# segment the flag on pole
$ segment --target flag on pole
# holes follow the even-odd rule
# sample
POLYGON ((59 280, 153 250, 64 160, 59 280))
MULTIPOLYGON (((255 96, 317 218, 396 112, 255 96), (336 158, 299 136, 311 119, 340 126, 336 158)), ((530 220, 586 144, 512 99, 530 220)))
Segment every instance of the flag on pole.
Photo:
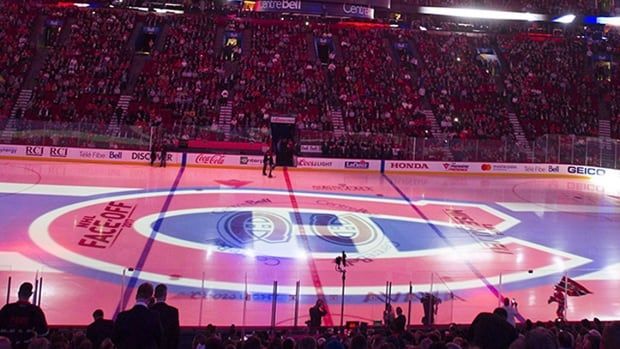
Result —
POLYGON ((560 280, 560 281, 554 288, 563 292, 566 290, 566 294, 569 296, 576 297, 582 296, 593 293, 585 287, 574 280, 565 276, 560 280))

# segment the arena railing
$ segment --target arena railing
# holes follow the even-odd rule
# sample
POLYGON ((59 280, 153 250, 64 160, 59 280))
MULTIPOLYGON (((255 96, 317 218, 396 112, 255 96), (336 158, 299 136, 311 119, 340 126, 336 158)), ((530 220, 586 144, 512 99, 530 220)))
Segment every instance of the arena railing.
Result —
MULTIPOLYGON (((393 147, 393 158, 402 160, 425 161, 501 162, 512 163, 531 163, 572 164, 620 169, 620 141, 615 139, 566 135, 549 134, 523 144, 513 140, 426 138, 389 137, 361 134, 353 134, 346 137, 349 142, 368 145, 386 142, 393 147)), ((323 140, 314 137, 302 140, 301 152, 306 156, 332 157, 336 154, 322 153, 323 140)), ((365 157, 358 152, 352 156, 356 157, 365 157)), ((347 157, 352 154, 345 153, 337 157, 347 157)), ((322 139, 328 140, 332 137, 328 135, 322 139)))
POLYGON ((0 133, 0 142, 12 144, 56 146, 95 148, 136 149, 144 150, 148 149, 151 136, 149 127, 131 126, 123 125, 112 127, 107 123, 102 123, 43 121, 29 120, 8 120, 0 133))
MULTIPOLYGON (((441 257, 456 262, 453 268, 434 270, 404 267, 398 270, 376 270, 364 268, 364 263, 381 262, 382 254, 371 258, 351 255, 351 264, 347 266, 347 277, 358 281, 345 283, 343 316, 341 316, 342 295, 339 275, 335 270, 334 285, 324 285, 323 293, 318 295, 310 275, 305 272, 280 271, 276 268, 262 268, 260 277, 255 276, 257 263, 272 267, 289 262, 291 258, 247 254, 250 264, 217 265, 217 275, 229 275, 226 284, 215 280, 213 265, 196 265, 198 278, 171 278, 166 282, 169 288, 169 303, 180 308, 181 325, 202 327, 211 324, 224 327, 233 323, 241 327, 283 327, 304 328, 309 317, 307 312, 319 297, 327 303, 329 315, 324 318, 323 323, 337 328, 341 322, 365 322, 369 325, 381 324, 386 303, 402 308, 411 326, 421 325, 424 314, 424 297, 431 295, 437 298, 433 302, 434 324, 469 324, 479 312, 491 312, 505 297, 514 299, 523 318, 545 321, 556 319, 559 311, 564 311, 565 320, 574 321, 596 314, 602 318, 612 318, 613 308, 608 308, 610 314, 604 313, 607 309, 593 299, 597 294, 614 295, 614 284, 597 282, 589 277, 599 269, 583 267, 589 260, 573 255, 562 266, 556 263, 529 269, 483 268, 476 275, 466 268, 457 252, 464 247, 441 257), (578 296, 569 293, 565 303, 566 309, 558 308, 557 302, 550 301, 565 277, 576 281, 585 290, 578 296), (532 294, 523 291, 532 285, 540 285, 544 280, 545 288, 532 287, 532 294), (362 274, 366 287, 359 287, 360 274, 362 274)), ((80 306, 70 309, 60 309, 52 306, 67 296, 54 291, 82 281, 82 276, 53 272, 44 266, 35 271, 22 271, 12 265, 4 265, 0 275, 0 286, 4 292, 4 303, 15 302, 18 288, 23 281, 32 282, 35 287, 34 303, 39 304, 47 313, 49 323, 56 326, 78 325, 76 318, 82 319, 93 310, 80 306)), ((94 286, 110 291, 109 295, 97 298, 96 307, 103 309, 106 314, 114 314, 115 309, 128 309, 133 306, 136 287, 132 286, 132 279, 138 278, 140 282, 159 283, 135 269, 107 269, 107 279, 89 279, 94 286)), ((523 253, 543 253, 567 255, 559 251, 539 248, 530 244, 520 245, 518 238, 505 242, 522 248, 523 253)), ((475 258, 489 259, 495 252, 478 246, 475 258)), ((159 271, 161 275, 177 275, 179 271, 165 267, 159 271)), ((329 271, 324 271, 322 278, 330 280, 329 271)))
MULTIPOLYGON (((385 135, 353 134, 346 137, 349 141, 368 144, 388 144, 394 149, 392 158, 403 160, 426 161, 453 161, 570 164, 620 169, 620 140, 605 138, 549 134, 523 144, 513 140, 455 139, 437 137, 433 138, 414 138, 385 135)), ((1 123, 0 139, 1 143, 94 148, 106 148, 146 150, 163 135, 170 136, 164 128, 141 125, 122 125, 113 127, 106 123, 82 123, 24 120, 5 120, 1 123)), ((182 143, 191 143, 193 150, 202 151, 223 152, 222 147, 213 145, 219 142, 255 143, 265 144, 271 135, 267 128, 233 129, 227 133, 222 130, 208 127, 192 127, 187 129, 178 128, 170 132, 182 143)), ((336 157, 365 157, 364 154, 331 154, 322 152, 322 140, 333 138, 333 133, 318 131, 310 135, 303 134, 300 141, 300 153, 305 156, 336 157)))
POLYGON ((451 157, 456 161, 499 162, 538 163, 561 164, 570 164, 616 168, 620 168, 620 141, 607 138, 589 137, 569 135, 553 135, 549 134, 522 145, 516 141, 500 140, 464 140, 456 139, 443 141, 447 146, 443 147, 435 141, 429 141, 422 139, 413 140, 413 146, 420 150, 414 152, 413 160, 427 160, 431 154, 435 158, 435 153, 443 149, 450 152, 443 152, 444 157, 451 157))

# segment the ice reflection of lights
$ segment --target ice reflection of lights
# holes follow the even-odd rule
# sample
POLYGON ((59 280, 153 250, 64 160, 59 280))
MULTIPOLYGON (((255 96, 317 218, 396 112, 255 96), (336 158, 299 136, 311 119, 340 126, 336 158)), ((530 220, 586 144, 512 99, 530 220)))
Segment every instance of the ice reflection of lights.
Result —
POLYGON ((566 266, 563 259, 560 257, 557 256, 553 258, 554 263, 556 267, 557 267, 559 271, 565 271, 566 267, 566 266))
POLYGON ((520 264, 521 263, 524 261, 524 256, 522 252, 518 252, 516 255, 516 262, 520 264))
POLYGON ((205 256, 207 260, 210 259, 211 256, 213 256, 214 248, 214 246, 209 244, 205 250, 205 256))
POLYGON ((590 182, 599 186, 603 187, 605 194, 610 195, 620 195, 620 177, 609 174, 602 176, 594 176, 589 179, 590 182))
POLYGON ((295 255, 295 257, 299 260, 307 260, 308 256, 308 255, 305 250, 298 250, 295 255))

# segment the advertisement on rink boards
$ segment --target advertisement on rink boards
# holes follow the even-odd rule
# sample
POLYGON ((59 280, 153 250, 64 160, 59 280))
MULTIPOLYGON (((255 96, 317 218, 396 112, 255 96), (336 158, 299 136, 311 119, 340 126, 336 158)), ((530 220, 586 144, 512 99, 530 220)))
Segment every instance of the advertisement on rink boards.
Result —
MULTIPOLYGON (((78 159, 88 161, 100 161, 124 163, 151 163, 151 153, 148 151, 113 150, 93 149, 81 149, 69 148, 68 154, 68 158, 73 159, 78 159)), ((169 152, 166 155, 166 163, 170 165, 176 164, 180 164, 181 160, 181 154, 169 152)), ((161 162, 161 152, 156 152, 156 157, 154 160, 155 164, 161 162)))
POLYGON ((501 174, 534 175, 552 175, 575 176, 594 178, 611 177, 617 177, 620 181, 620 171, 591 166, 556 164, 488 163, 449 162, 399 161, 386 160, 384 168, 386 173, 395 172, 415 172, 452 173, 501 174))
MULTIPOLYGON (((17 157, 31 159, 68 160, 78 160, 88 162, 135 163, 150 163, 151 155, 150 151, 105 149, 83 148, 73 148, 58 146, 32 146, 10 145, 0 145, 0 158, 7 157, 5 158, 17 157)), ((166 157, 168 164, 179 164, 181 161, 181 154, 169 152, 166 157)), ((155 161, 159 162, 161 159, 161 154, 157 152, 155 161)))
POLYGON ((296 167, 300 169, 326 169, 341 170, 364 171, 373 171, 380 172, 381 168, 381 160, 348 159, 319 158, 309 157, 297 157, 296 167))
POLYGON ((7 156, 24 156, 24 150, 22 147, 11 145, 0 145, 0 157, 7 156))
POLYGON ((190 166, 218 167, 218 166, 227 167, 256 167, 254 168, 262 167, 263 163, 263 156, 251 155, 216 154, 204 153, 191 153, 187 155, 187 165, 190 166))
MULTIPOLYGON (((571 176, 595 179, 620 181, 620 170, 592 166, 559 164, 454 162, 344 159, 305 157, 298 157, 296 163, 297 169, 364 171, 394 173, 417 173, 478 174, 564 176, 571 176)), ((72 148, 57 146, 42 146, 0 145, 0 159, 20 159, 93 162, 108 163, 121 163, 149 164, 151 160, 151 153, 147 151, 81 148, 72 148)), ((187 166, 217 167, 261 168, 263 157, 259 155, 243 155, 200 153, 188 153, 187 158, 187 166)), ((166 162, 170 165, 180 165, 183 153, 168 152, 166 162)), ((159 163, 161 159, 161 153, 157 152, 155 162, 159 163)))

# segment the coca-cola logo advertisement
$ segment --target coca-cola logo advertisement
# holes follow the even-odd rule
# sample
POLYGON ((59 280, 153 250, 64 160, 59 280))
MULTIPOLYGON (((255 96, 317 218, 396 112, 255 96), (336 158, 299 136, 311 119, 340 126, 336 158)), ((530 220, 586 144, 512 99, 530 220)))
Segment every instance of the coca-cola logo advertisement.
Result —
POLYGON ((226 157, 226 155, 220 154, 200 154, 196 157, 195 162, 196 164, 207 165, 223 165, 225 161, 226 157))

